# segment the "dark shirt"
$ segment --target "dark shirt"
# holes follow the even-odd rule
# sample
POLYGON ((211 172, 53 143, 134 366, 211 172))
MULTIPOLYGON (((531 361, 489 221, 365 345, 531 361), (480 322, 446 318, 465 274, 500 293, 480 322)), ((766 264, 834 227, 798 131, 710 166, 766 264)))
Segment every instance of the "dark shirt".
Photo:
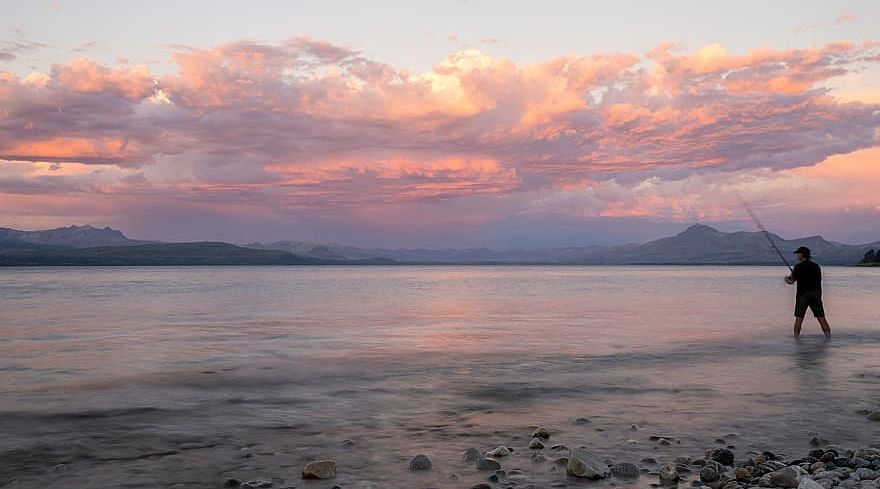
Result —
POLYGON ((796 282, 797 286, 796 296, 799 297, 809 292, 818 291, 821 295, 821 270, 819 265, 809 260, 795 264, 791 277, 796 282))

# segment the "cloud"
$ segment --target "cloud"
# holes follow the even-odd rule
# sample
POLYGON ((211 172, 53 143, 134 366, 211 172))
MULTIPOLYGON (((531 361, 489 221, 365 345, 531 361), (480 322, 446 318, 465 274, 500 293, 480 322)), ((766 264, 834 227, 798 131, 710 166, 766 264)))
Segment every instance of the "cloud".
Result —
MULTIPOLYGON (((667 43, 647 53, 599 53, 588 56, 563 56, 524 65, 469 49, 453 53, 426 72, 415 74, 369 58, 357 50, 298 35, 276 43, 238 41, 209 48, 174 46, 171 58, 177 69, 161 75, 128 63, 111 66, 80 58, 25 77, 0 71, 0 160, 38 165, 49 163, 95 169, 78 175, 20 174, 8 179, 1 192, 16 194, 16 188, 59 195, 91 192, 228 205, 246 204, 282 210, 346 213, 365 206, 541 195, 528 209, 563 205, 567 189, 589 187, 593 201, 577 204, 598 216, 658 215, 681 220, 702 207, 688 182, 724 182, 757 174, 775 175, 778 170, 808 168, 831 157, 878 146, 880 104, 841 100, 826 87, 831 79, 854 73, 879 60, 877 43, 838 42, 815 48, 731 53, 718 44, 687 51, 667 43)), ((705 218, 724 217, 718 207, 705 218)))
POLYGON ((10 62, 16 59, 20 54, 29 52, 47 47, 45 44, 23 39, 12 41, 0 41, 0 62, 10 62))

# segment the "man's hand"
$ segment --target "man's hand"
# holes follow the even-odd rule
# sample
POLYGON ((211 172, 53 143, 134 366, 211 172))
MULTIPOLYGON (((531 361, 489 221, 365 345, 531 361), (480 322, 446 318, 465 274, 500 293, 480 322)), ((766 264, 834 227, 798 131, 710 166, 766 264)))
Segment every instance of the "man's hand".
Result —
POLYGON ((785 282, 790 285, 794 283, 794 281, 791 275, 789 275, 784 278, 784 280, 785 282))

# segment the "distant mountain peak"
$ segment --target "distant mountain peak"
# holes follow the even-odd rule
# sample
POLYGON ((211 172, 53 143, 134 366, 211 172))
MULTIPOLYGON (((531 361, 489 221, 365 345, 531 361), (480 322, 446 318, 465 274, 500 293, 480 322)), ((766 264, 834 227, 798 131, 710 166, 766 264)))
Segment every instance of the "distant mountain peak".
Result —
POLYGON ((719 233, 720 231, 710 226, 701 223, 697 223, 690 226, 679 234, 696 234, 715 233, 719 233))

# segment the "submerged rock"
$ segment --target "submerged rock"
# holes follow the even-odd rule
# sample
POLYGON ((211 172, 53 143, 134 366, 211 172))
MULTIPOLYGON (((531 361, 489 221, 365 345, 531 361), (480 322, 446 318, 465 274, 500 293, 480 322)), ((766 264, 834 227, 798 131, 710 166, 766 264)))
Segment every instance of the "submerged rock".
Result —
POLYGON ((593 479, 601 479, 607 477, 610 472, 609 466, 605 463, 586 448, 577 448, 570 451, 566 468, 567 474, 572 476, 593 479))
POLYGON ((528 445, 528 448, 533 449, 541 449, 545 448, 545 446, 539 438, 536 437, 531 439, 528 445))
POLYGON ((259 479, 257 480, 253 480, 245 482, 240 485, 240 489, 261 489, 270 488, 273 486, 273 482, 269 480, 259 479))
POLYGON ((618 463, 610 466, 610 471, 612 475, 619 478, 632 479, 640 477, 640 470, 638 466, 634 464, 630 463, 618 463))
POLYGON ((302 478, 307 479, 325 479, 334 478, 336 475, 336 462, 331 460, 326 461, 313 461, 306 464, 302 472, 302 478))
POLYGON ((531 434, 532 438, 549 439, 550 435, 549 431, 545 428, 543 427, 539 427, 531 434))
POLYGON ((473 463, 480 458, 481 454, 477 448, 473 447, 470 447, 465 450, 463 457, 463 460, 467 463, 473 463))
POLYGON ((508 447, 504 446, 499 446, 486 453, 486 456, 491 457, 505 457, 510 455, 511 451, 508 447))
POLYGON ((409 464, 409 468, 412 470, 430 470, 432 466, 430 459, 424 454, 418 454, 412 458, 409 464))
POLYGON ((476 468, 479 470, 497 470, 501 468, 501 464, 496 460, 490 457, 481 457, 476 460, 476 468))

